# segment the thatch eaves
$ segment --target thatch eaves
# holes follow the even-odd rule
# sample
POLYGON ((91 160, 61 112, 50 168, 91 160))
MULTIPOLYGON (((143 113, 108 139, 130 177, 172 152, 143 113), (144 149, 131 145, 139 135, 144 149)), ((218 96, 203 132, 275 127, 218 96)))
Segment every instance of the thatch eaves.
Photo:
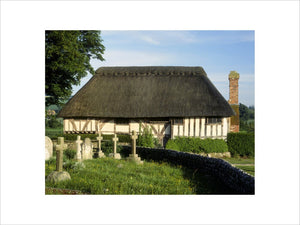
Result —
POLYGON ((59 113, 58 117, 69 118, 142 118, 175 117, 201 117, 205 116, 216 117, 228 117, 234 115, 233 110, 227 102, 208 78, 202 67, 101 67, 85 86, 74 95, 59 113))

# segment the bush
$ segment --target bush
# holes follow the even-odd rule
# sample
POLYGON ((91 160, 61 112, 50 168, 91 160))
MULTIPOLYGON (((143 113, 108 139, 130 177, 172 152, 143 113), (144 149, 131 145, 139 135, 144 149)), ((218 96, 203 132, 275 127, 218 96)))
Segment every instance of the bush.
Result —
POLYGON ((167 142, 166 147, 166 149, 170 149, 179 151, 183 152, 202 153, 220 153, 227 152, 228 148, 226 142, 222 139, 209 139, 211 138, 203 139, 199 138, 183 137, 176 137, 175 139, 171 139, 167 142))
POLYGON ((143 132, 141 132, 141 125, 140 123, 139 133, 137 141, 137 146, 146 147, 154 148, 155 146, 155 140, 152 133, 152 129, 147 126, 143 129, 143 132))
MULTIPOLYGON (((107 155, 110 153, 113 153, 113 150, 114 144, 112 140, 108 141, 106 141, 102 142, 101 146, 101 150, 107 155)), ((122 147, 118 145, 117 146, 117 153, 119 153, 121 151, 122 147)))
POLYGON ((75 151, 77 150, 68 149, 64 151, 64 156, 65 154, 66 158, 70 160, 70 159, 74 159, 75 156, 77 152, 75 151))
POLYGON ((254 157, 255 139, 254 133, 250 133, 241 132, 237 133, 228 133, 227 138, 227 142, 228 148, 231 154, 235 156, 247 156, 254 157))

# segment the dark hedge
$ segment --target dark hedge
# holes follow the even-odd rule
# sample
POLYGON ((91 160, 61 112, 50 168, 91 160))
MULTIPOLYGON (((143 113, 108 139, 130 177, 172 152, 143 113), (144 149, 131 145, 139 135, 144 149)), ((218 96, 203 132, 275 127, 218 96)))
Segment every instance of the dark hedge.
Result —
POLYGON ((254 157, 255 153, 255 138, 254 133, 248 133, 240 132, 238 133, 228 133, 227 137, 227 141, 228 149, 231 154, 235 156, 239 155, 240 156, 247 156, 254 157))
POLYGON ((202 153, 219 153, 228 152, 228 148, 226 142, 222 139, 214 139, 206 138, 206 139, 187 137, 176 137, 175 139, 171 139, 167 142, 166 147, 166 149, 170 149, 179 151, 183 152, 202 153))

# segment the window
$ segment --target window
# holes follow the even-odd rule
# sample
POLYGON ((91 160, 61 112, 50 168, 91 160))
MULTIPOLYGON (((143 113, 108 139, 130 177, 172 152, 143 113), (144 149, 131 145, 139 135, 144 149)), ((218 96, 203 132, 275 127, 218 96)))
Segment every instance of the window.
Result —
POLYGON ((116 126, 117 125, 128 125, 129 123, 129 119, 121 118, 117 118, 119 119, 115 119, 116 126))
POLYGON ((222 123, 222 118, 210 117, 212 118, 206 118, 206 124, 211 124, 222 123))
POLYGON ((174 125, 183 125, 183 118, 175 118, 174 121, 174 125))

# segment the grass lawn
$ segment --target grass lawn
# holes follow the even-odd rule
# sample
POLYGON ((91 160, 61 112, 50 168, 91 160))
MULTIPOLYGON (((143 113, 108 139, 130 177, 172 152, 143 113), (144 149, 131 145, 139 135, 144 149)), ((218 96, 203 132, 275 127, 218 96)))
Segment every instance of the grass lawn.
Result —
MULTIPOLYGON (((103 158, 99 159, 87 160, 83 162, 85 166, 84 168, 72 161, 66 161, 64 169, 69 172, 71 176, 71 180, 62 182, 55 184, 46 182, 46 194, 133 194, 219 194, 234 194, 234 192, 225 186, 215 178, 180 166, 176 166, 165 163, 150 162, 144 161, 144 165, 136 165, 135 163, 124 160, 117 160, 110 158, 103 158), (53 189, 53 188, 68 189, 66 190, 53 189), (72 193, 72 190, 76 190, 78 193, 72 193)), ((55 170, 55 159, 46 160, 45 173, 46 177, 51 172, 55 170)))
POLYGON ((236 165, 234 166, 244 171, 253 176, 255 176, 255 167, 253 166, 248 166, 236 165))
POLYGON ((253 158, 227 158, 223 160, 225 160, 236 167, 244 171, 253 176, 255 175, 255 159, 253 158), (246 165, 243 165, 244 164, 246 165))
POLYGON ((63 129, 62 127, 60 128, 46 128, 45 131, 45 135, 51 138, 54 137, 58 136, 63 134, 63 129))
POLYGON ((224 159, 224 160, 232 164, 254 164, 254 160, 256 159, 253 158, 228 158, 224 159))

